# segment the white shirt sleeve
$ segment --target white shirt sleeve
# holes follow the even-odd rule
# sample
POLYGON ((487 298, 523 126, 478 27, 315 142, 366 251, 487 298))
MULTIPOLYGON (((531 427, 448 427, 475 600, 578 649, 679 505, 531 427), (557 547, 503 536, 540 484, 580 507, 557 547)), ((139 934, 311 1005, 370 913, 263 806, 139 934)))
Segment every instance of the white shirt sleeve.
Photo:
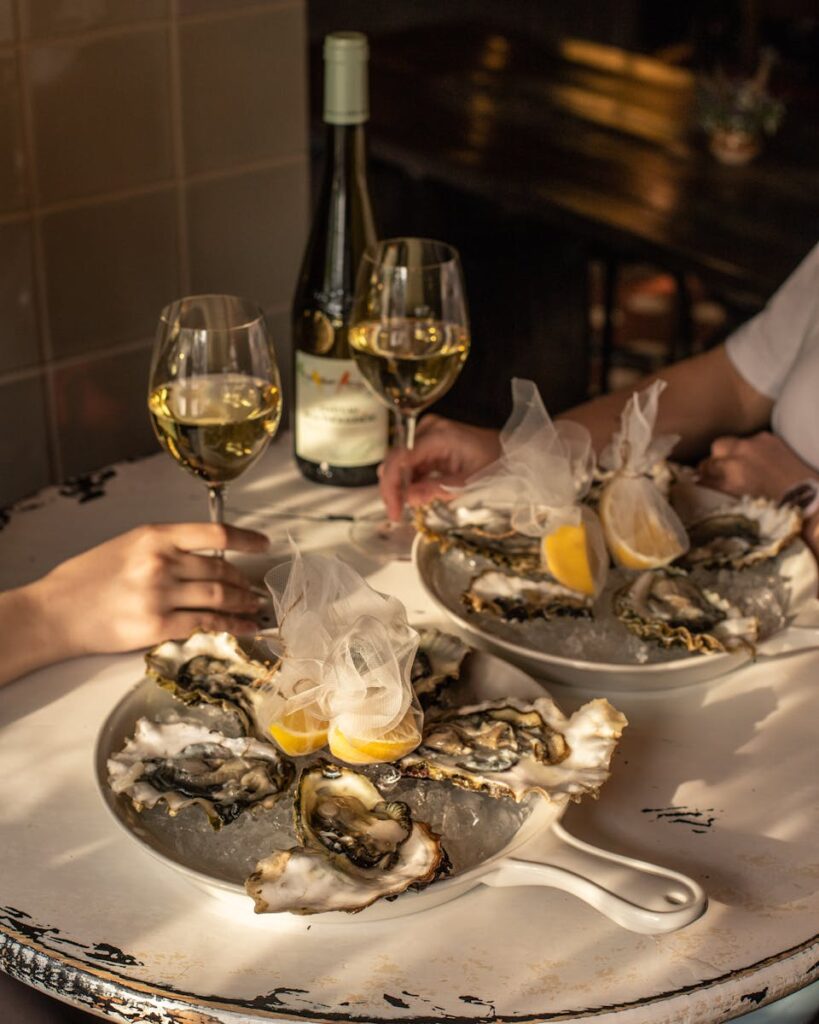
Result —
POLYGON ((762 311, 732 334, 726 341, 726 352, 741 376, 759 392, 773 399, 778 398, 788 374, 795 362, 802 346, 819 321, 819 244, 817 244, 777 291, 762 311))

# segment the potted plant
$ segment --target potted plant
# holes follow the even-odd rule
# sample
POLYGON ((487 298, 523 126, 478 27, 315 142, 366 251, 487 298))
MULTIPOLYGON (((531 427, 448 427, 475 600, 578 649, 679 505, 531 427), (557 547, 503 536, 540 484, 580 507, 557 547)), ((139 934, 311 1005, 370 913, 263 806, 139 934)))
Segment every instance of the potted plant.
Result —
POLYGON ((784 113, 784 104, 768 92, 768 80, 773 59, 772 52, 766 51, 762 56, 758 69, 751 78, 739 79, 730 78, 722 71, 701 79, 699 90, 699 123, 709 137, 709 147, 714 156, 723 163, 737 165, 746 163, 759 153, 764 135, 772 136, 778 129, 784 113))

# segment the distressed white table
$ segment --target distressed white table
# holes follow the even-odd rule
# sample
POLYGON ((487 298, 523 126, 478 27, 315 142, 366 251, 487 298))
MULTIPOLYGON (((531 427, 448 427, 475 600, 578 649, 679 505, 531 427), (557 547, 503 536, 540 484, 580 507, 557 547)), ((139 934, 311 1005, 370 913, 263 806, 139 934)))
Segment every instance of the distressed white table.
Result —
MULTIPOLYGON (((0 966, 15 978, 115 1021, 190 1024, 277 1019, 291 1021, 545 1021, 713 1024, 745 1013, 819 980, 819 745, 816 738, 819 655, 803 653, 746 668, 716 682, 656 695, 617 695, 611 699, 630 719, 611 778, 599 801, 573 808, 563 819, 569 831, 599 846, 671 867, 700 881, 711 899, 705 916, 681 932, 655 938, 628 933, 566 893, 540 888, 480 889, 429 912, 384 922, 331 925, 310 918, 232 916, 116 828, 95 787, 93 751, 98 729, 112 707, 141 678, 141 655, 87 658, 47 669, 0 690, 0 966)), ((161 455, 118 467, 107 479, 82 481, 69 495, 52 488, 12 511, 0 535, 0 588, 26 582, 65 557, 141 522, 203 518, 204 489, 161 455)), ((265 518, 265 508, 357 512, 378 507, 374 491, 339 491, 306 484, 291 466, 286 436, 228 497, 234 522, 267 530, 274 542, 270 555, 244 563, 257 576, 286 553, 287 529, 306 548, 338 551, 368 573, 376 586, 403 598, 414 621, 436 621, 409 563, 371 566, 346 544, 347 524, 265 518)), ((549 688, 568 712, 590 695, 555 685, 549 688)))

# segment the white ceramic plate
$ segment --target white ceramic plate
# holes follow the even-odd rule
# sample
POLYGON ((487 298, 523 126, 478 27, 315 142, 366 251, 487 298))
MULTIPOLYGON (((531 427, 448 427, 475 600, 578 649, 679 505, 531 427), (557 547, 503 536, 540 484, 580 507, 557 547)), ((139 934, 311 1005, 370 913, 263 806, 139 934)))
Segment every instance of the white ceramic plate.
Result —
MULTIPOLYGON (((697 919, 708 905, 704 892, 695 881, 669 869, 602 850, 573 838, 558 823, 568 802, 536 800, 529 815, 503 848, 474 865, 419 892, 406 892, 394 901, 382 900, 354 915, 335 912, 311 916, 311 922, 344 924, 393 918, 427 909, 449 901, 482 884, 498 887, 529 885, 549 886, 573 893, 625 928, 651 934, 677 930, 697 919), (520 859, 526 845, 546 838, 560 850, 559 865, 544 859, 520 859)), ((101 728, 96 749, 96 776, 102 798, 119 826, 144 849, 242 919, 254 920, 252 902, 243 889, 244 869, 237 862, 215 869, 169 839, 168 834, 152 831, 125 797, 114 795, 107 782, 107 760, 133 733, 136 720, 144 715, 151 717, 173 704, 173 699, 147 678, 135 687, 114 708, 101 728)), ((476 651, 467 656, 455 697, 470 702, 503 698, 511 695, 531 701, 544 694, 542 686, 521 670, 487 653, 476 651)), ((281 915, 271 914, 255 920, 270 921, 281 915)), ((229 833, 230 825, 218 835, 229 833)))
MULTIPOLYGON (((513 661, 538 677, 606 694, 614 692, 662 690, 691 685, 713 679, 733 670, 750 660, 751 654, 745 651, 727 654, 694 655, 683 653, 675 660, 643 664, 608 663, 564 657, 535 646, 522 631, 518 642, 509 639, 510 624, 496 622, 489 614, 468 614, 460 598, 469 581, 469 571, 452 558, 442 554, 437 544, 418 535, 413 550, 413 557, 424 589, 436 606, 475 643, 513 661)), ((778 562, 780 575, 787 582, 789 615, 795 615, 816 597, 819 577, 815 560, 809 549, 798 540, 778 562)), ((817 636, 811 635, 810 642, 815 644, 817 636)))

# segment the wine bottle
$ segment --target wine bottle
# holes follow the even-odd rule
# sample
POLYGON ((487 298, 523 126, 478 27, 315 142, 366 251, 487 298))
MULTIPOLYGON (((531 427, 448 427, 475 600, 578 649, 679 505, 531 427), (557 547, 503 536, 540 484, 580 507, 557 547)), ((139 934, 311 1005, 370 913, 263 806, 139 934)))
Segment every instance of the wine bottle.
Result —
POLYGON ((348 328, 357 268, 364 249, 376 241, 366 173, 365 125, 369 112, 367 71, 368 45, 366 36, 351 31, 328 34, 324 42, 326 153, 323 179, 293 303, 294 380, 295 394, 293 423, 295 459, 302 473, 312 481, 348 487, 375 483, 377 467, 387 451, 388 411, 367 388, 349 350, 348 328))

